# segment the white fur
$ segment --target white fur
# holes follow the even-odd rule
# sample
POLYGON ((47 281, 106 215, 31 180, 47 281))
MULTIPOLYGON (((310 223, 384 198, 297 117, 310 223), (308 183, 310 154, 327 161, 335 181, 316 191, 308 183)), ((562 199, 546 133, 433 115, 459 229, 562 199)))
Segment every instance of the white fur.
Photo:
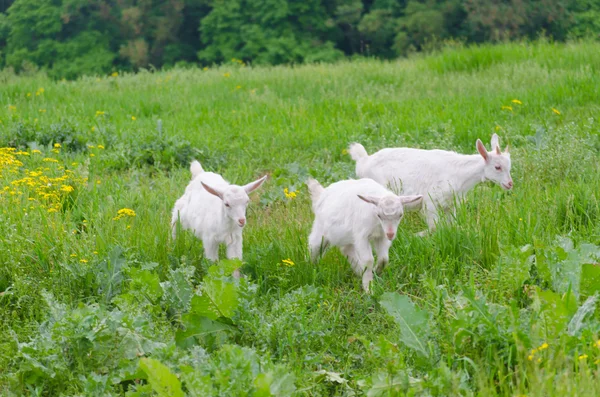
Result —
POLYGON ((425 150, 409 148, 386 148, 369 156, 363 146, 357 143, 350 144, 349 154, 356 162, 356 175, 362 178, 371 178, 400 194, 424 195, 423 206, 430 231, 434 230, 440 208, 444 210, 450 209, 456 198, 462 199, 466 193, 482 181, 491 180, 508 190, 512 189, 513 183, 510 173, 511 163, 508 147, 502 154, 498 142, 498 137, 495 133, 492 138, 492 151, 488 152, 478 138, 476 145, 479 154, 465 155, 443 150, 425 150))
POLYGON ((348 259, 357 275, 362 276, 363 289, 368 292, 373 276, 373 266, 374 260, 371 245, 372 243, 378 256, 376 271, 381 270, 389 260, 389 250, 404 212, 404 204, 420 201, 423 196, 398 196, 371 179, 347 180, 334 183, 324 189, 315 179, 309 179, 307 183, 311 196, 315 218, 309 240, 312 262, 316 261, 322 252, 330 245, 337 246, 348 259))
POLYGON ((232 185, 218 174, 210 172, 205 172, 198 161, 192 161, 190 168, 192 179, 186 188, 184 195, 176 201, 173 211, 171 224, 173 238, 176 238, 177 221, 180 221, 182 229, 192 231, 203 243, 206 258, 217 262, 219 245, 223 243, 227 245, 226 257, 242 259, 242 231, 246 221, 246 208, 249 201, 248 194, 261 186, 267 177, 263 177, 258 180, 243 186, 232 185))

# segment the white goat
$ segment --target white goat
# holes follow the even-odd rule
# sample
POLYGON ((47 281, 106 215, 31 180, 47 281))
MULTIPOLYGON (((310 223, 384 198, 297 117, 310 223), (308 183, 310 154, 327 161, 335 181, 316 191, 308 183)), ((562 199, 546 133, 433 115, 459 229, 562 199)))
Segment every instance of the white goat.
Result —
POLYGON ((356 175, 362 178, 371 178, 401 194, 419 194, 425 197, 423 206, 430 232, 434 230, 439 216, 438 209, 446 211, 451 208, 455 198, 462 199, 466 193, 479 183, 488 180, 495 182, 507 190, 513 189, 513 181, 510 174, 511 161, 507 146, 504 153, 501 152, 497 135, 493 134, 491 141, 492 151, 488 153, 480 139, 475 142, 479 154, 465 155, 443 150, 427 150, 408 148, 389 148, 383 149, 369 156, 364 147, 358 143, 351 144, 349 148, 350 155, 356 162, 356 175))
POLYGON ((378 257, 375 271, 379 271, 389 262, 389 250, 404 212, 404 204, 415 202, 422 199, 422 195, 414 196, 398 196, 371 179, 347 180, 334 183, 324 189, 315 179, 310 179, 306 182, 310 192, 315 219, 309 239, 309 246, 311 253, 311 259, 314 263, 329 244, 339 247, 350 262, 355 273, 362 278, 363 289, 368 292, 373 276, 373 265, 374 261, 371 243, 373 244, 378 257))
POLYGON ((173 211, 171 224, 173 238, 176 237, 177 220, 180 221, 182 229, 191 230, 203 243, 206 258, 212 261, 217 261, 219 245, 223 243, 227 245, 226 257, 242 259, 242 230, 246 223, 246 208, 249 201, 248 194, 260 187, 267 177, 265 176, 244 186, 231 185, 218 174, 210 172, 205 172, 198 161, 192 161, 190 168, 192 179, 186 188, 184 195, 176 201, 173 211))

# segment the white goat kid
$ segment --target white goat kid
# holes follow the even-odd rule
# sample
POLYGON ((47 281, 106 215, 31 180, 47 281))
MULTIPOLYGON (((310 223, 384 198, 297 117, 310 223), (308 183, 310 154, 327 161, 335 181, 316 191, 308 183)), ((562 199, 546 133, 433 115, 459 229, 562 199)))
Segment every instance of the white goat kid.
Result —
POLYGON ((226 254, 228 259, 235 258, 242 259, 242 230, 246 223, 246 210, 249 200, 248 194, 260 187, 267 177, 265 176, 244 186, 231 185, 218 174, 210 172, 205 172, 198 161, 192 161, 190 168, 192 179, 186 188, 184 195, 176 201, 173 211, 171 224, 173 238, 176 238, 177 221, 180 221, 182 229, 191 230, 203 243, 206 258, 212 261, 218 261, 219 245, 223 243, 227 245, 226 254))
POLYGON ((416 202, 422 199, 422 195, 414 196, 398 196, 371 179, 347 180, 334 183, 324 189, 315 179, 310 179, 306 182, 310 192, 315 219, 309 239, 309 246, 311 253, 311 260, 315 262, 328 245, 336 245, 349 260, 355 273, 362 278, 363 289, 368 292, 373 278, 373 267, 374 259, 371 244, 373 244, 377 255, 377 265, 375 272, 383 269, 389 260, 389 249, 396 235, 397 229, 404 213, 404 204, 416 202))
POLYGON ((358 143, 351 144, 349 148, 350 155, 356 162, 356 175, 362 178, 371 178, 399 193, 412 195, 419 194, 424 196, 423 206, 430 232, 434 230, 439 217, 438 209, 450 210, 456 199, 461 199, 476 185, 486 180, 490 180, 508 190, 512 189, 513 181, 510 174, 511 162, 508 146, 502 153, 496 133, 491 138, 492 151, 488 153, 480 139, 476 140, 476 147, 479 154, 467 155, 441 150, 427 150, 408 148, 389 148, 383 149, 369 156, 364 147, 358 143))

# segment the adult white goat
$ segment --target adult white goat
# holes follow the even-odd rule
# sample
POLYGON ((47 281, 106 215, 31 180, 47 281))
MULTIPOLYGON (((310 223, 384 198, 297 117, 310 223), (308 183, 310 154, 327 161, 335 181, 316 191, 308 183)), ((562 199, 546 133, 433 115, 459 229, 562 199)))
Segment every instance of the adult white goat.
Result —
POLYGON ((198 161, 192 161, 190 168, 192 179, 186 188, 184 195, 176 201, 173 211, 171 224, 173 238, 176 237, 177 220, 180 221, 182 229, 191 230, 203 242, 205 257, 213 262, 218 260, 219 245, 223 243, 227 246, 226 252, 227 258, 235 258, 242 259, 242 230, 246 223, 246 210, 249 200, 248 194, 260 187, 267 177, 265 176, 244 186, 231 185, 218 174, 210 172, 205 172, 198 161))
POLYGON ((309 238, 309 246, 311 253, 311 260, 315 262, 328 245, 336 245, 349 260, 355 273, 362 278, 363 289, 368 292, 373 276, 373 265, 374 261, 371 243, 374 245, 377 256, 377 266, 374 271, 379 271, 389 262, 389 250, 404 212, 404 204, 420 201, 423 196, 398 196, 371 179, 347 180, 334 183, 324 189, 315 179, 310 179, 306 182, 310 192, 315 219, 309 238))
POLYGON ((364 147, 358 143, 351 144, 349 148, 350 155, 356 162, 356 175, 362 178, 371 178, 401 194, 419 194, 424 196, 423 206, 430 232, 434 230, 439 217, 438 209, 446 211, 452 208, 456 198, 461 200, 466 193, 479 183, 488 180, 495 182, 507 190, 513 189, 513 182, 510 172, 512 163, 507 148, 501 153, 498 136, 494 133, 491 140, 492 151, 488 152, 481 141, 477 138, 476 147, 479 154, 467 155, 441 150, 426 150, 410 148, 389 148, 383 149, 369 156, 364 147))

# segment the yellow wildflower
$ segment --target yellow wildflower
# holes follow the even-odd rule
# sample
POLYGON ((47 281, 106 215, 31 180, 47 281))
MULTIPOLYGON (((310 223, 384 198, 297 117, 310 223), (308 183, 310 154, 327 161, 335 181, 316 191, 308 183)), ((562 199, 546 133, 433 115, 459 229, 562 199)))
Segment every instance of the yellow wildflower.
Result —
POLYGON ((348 154, 348 153, 347 149, 343 149, 342 151, 342 155, 344 155, 348 154))
POLYGON ((61 148, 61 144, 60 143, 56 143, 52 146, 54 146, 54 148, 61 148))
POLYGON ((600 340, 599 340, 598 341, 597 340, 595 344, 596 346, 596 347, 600 348, 600 340))
POLYGON ((95 155, 96 154, 92 153, 91 152, 90 157, 95 157, 95 155))
POLYGON ((97 145, 97 148, 100 149, 104 149, 106 148, 102 145, 97 145))
POLYGON ((8 105, 9 111, 13 111, 13 112, 17 110, 17 107, 13 105, 9 105, 9 107, 8 105))
POLYGON ((540 351, 548 348, 549 347, 548 343, 544 342, 538 349, 539 351, 540 349, 540 351))
POLYGON ((115 220, 115 221, 127 216, 130 217, 135 217, 136 215, 135 211, 131 209, 127 208, 124 208, 119 210, 118 209, 117 216, 112 219, 115 220))
POLYGON ((286 197, 287 198, 291 200, 297 197, 296 192, 291 192, 287 189, 289 188, 285 188, 284 190, 284 194, 286 197))
POLYGON ((227 78, 228 78, 232 75, 228 72, 227 72, 222 75, 227 78))
POLYGON ((238 85, 234 88, 237 90, 241 89, 242 88, 241 85, 238 85))
POLYGON ((39 109, 40 114, 41 113, 45 113, 46 111, 46 109, 39 109))
POLYGON ((552 110, 555 114, 560 115, 561 113, 560 111, 554 108, 552 108, 552 110))
POLYGON ((111 76, 114 77, 118 77, 119 73, 116 71, 112 73, 111 76))
POLYGON ((506 110, 513 111, 513 108, 510 106, 502 106, 501 108, 502 110, 506 110))
POLYGON ((95 117, 96 115, 96 117, 105 115, 105 111, 96 111, 95 117))
POLYGON ((495 126, 495 131, 498 131, 502 128, 498 125, 495 126))
POLYGON ((75 253, 73 253, 69 256, 72 257, 77 257, 77 254, 75 253))
POLYGON ((60 190, 67 193, 72 192, 74 191, 74 187, 69 185, 62 185, 60 190))
POLYGON ((92 132, 95 131, 96 127, 94 126, 92 126, 91 129, 92 132))
POLYGON ((285 266, 291 267, 295 265, 295 263, 289 258, 287 259, 283 259, 282 262, 285 266))
POLYGON ((80 262, 83 263, 88 263, 88 260, 86 259, 80 259, 80 262))
POLYGON ((588 355, 587 354, 583 354, 579 356, 578 359, 580 360, 584 360, 588 358, 588 355))
POLYGON ((50 208, 46 211, 49 213, 57 212, 58 210, 55 208, 50 208))
POLYGON ((98 255, 98 251, 93 251, 93 254, 98 255))
POLYGON ((45 162, 49 162, 58 163, 58 160, 57 160, 53 158, 44 158, 43 161, 45 162))
POLYGON ((136 119, 136 117, 135 116, 131 116, 131 120, 135 121, 136 119))
POLYGON ((533 360, 534 356, 535 355, 531 354, 528 356, 528 360, 531 361, 533 360))
POLYGON ((50 151, 57 154, 60 153, 60 150, 56 149, 53 149, 50 151))
POLYGON ((522 105, 522 102, 521 101, 517 99, 514 99, 510 102, 520 105, 522 105))
POLYGON ((205 67, 201 70, 206 71, 210 69, 207 67, 205 67))
POLYGON ((27 94, 27 97, 31 97, 31 93, 29 91, 27 94))
POLYGON ((90 149, 94 149, 97 147, 93 145, 88 145, 86 146, 90 149))

